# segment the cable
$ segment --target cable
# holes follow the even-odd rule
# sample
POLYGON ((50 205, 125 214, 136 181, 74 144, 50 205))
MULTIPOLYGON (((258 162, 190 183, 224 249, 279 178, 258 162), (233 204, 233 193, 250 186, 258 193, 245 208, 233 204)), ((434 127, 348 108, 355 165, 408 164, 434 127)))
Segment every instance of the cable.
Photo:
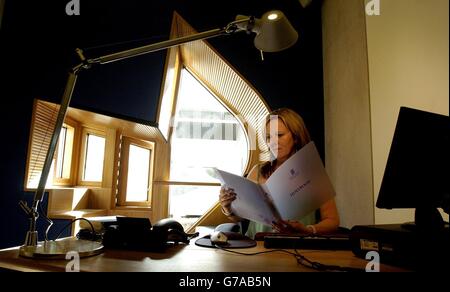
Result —
POLYGON ((317 262, 312 262, 302 255, 301 255, 297 249, 294 249, 295 253, 297 254, 299 258, 306 261, 310 264, 312 268, 321 271, 336 271, 355 272, 365 272, 365 269, 349 267, 343 267, 335 265, 327 265, 317 262))
POLYGON ((191 234, 187 233, 186 232, 186 236, 187 236, 189 240, 193 240, 192 239, 199 236, 199 232, 196 232, 191 234))
POLYGON ((43 204, 39 204, 40 213, 49 224, 47 228, 46 227, 45 236, 45 241, 48 241, 48 235, 49 231, 53 225, 54 224, 52 220, 48 218, 43 210, 42 205, 43 204))
POLYGON ((55 241, 56 241, 65 229, 70 226, 75 222, 79 220, 83 220, 89 223, 90 226, 92 231, 92 237, 94 241, 96 233, 94 227, 90 221, 84 218, 77 218, 70 221, 72 222, 69 223, 60 230, 62 231, 60 231, 55 239, 55 241))
POLYGON ((282 252, 287 253, 294 256, 298 256, 296 254, 287 250, 279 249, 275 249, 264 251, 252 253, 244 253, 231 250, 224 248, 219 245, 215 244, 215 247, 225 251, 228 252, 237 254, 242 255, 250 256, 262 254, 276 252, 282 252))
POLYGON ((45 236, 45 241, 48 241, 48 233, 51 228, 53 225, 54 224, 52 220, 48 218, 42 207, 42 204, 39 204, 39 209, 41 214, 44 218, 49 224, 47 228, 46 227, 45 236))
POLYGON ((328 265, 322 264, 318 262, 314 262, 306 258, 305 256, 301 255, 297 249, 294 249, 294 252, 282 249, 275 249, 264 251, 252 253, 244 253, 231 250, 224 248, 219 245, 215 244, 215 247, 221 250, 232 253, 241 255, 250 256, 268 253, 281 252, 289 254, 295 257, 297 263, 308 268, 320 271, 333 271, 356 272, 364 272, 364 269, 348 267, 344 267, 333 265, 328 265))
POLYGON ((215 247, 216 247, 227 252, 233 253, 236 254, 250 256, 262 254, 277 252, 281 252, 286 253, 295 257, 297 261, 297 263, 306 267, 316 269, 316 267, 312 264, 314 263, 310 261, 303 256, 301 255, 295 250, 297 252, 291 252, 287 250, 281 249, 274 249, 266 251, 257 252, 253 253, 244 253, 231 250, 223 248, 215 243, 215 247), (306 262, 310 263, 310 266, 304 264, 301 260, 305 260, 306 262))

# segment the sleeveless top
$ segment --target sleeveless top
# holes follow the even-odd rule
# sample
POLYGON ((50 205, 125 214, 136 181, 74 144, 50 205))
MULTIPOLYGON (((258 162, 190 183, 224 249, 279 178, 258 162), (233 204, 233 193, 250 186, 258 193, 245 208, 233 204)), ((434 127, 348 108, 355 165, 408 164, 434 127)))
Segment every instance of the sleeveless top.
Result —
MULTIPOLYGON (((245 235, 253 239, 256 233, 261 232, 276 232, 270 225, 266 225, 258 222, 250 221, 249 224, 248 228, 245 235)), ((312 225, 317 223, 315 211, 314 211, 309 214, 305 216, 302 218, 288 218, 291 220, 296 220, 300 222, 306 226, 308 225, 312 225)), ((259 184, 260 174, 260 169, 261 165, 259 163, 258 167, 257 176, 257 181, 259 184)))

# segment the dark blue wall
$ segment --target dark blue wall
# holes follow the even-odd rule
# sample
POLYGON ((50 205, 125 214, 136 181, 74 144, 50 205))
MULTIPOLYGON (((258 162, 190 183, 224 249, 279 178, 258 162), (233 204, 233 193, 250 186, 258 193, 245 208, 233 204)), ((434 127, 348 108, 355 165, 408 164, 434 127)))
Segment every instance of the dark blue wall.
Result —
MULTIPOLYGON (((64 9, 69 0, 43 1, 6 0, 4 19, 0 32, 0 70, 3 76, 0 82, 1 112, 1 122, 4 129, 1 146, 2 159, 0 163, 0 248, 22 244, 28 226, 27 219, 18 206, 19 200, 25 199, 31 202, 33 194, 23 192, 23 185, 33 98, 42 98, 59 103, 63 91, 68 69, 78 63, 73 49, 82 47, 89 58, 142 44, 157 42, 168 38, 172 14, 176 9, 198 32, 227 25, 237 14, 261 16, 265 12, 272 9, 280 9, 286 14, 300 34, 299 42, 293 47, 281 53, 265 54, 265 62, 261 61, 259 53, 253 46, 251 37, 244 34, 211 39, 210 43, 248 80, 259 90, 272 108, 291 107, 302 115, 322 155, 323 154, 324 134, 321 31, 320 0, 304 10, 297 0, 231 0, 222 2, 197 0, 154 0, 150 1, 130 0, 81 0, 81 16, 67 16, 64 9)), ((155 119, 157 101, 160 91, 165 52, 160 52, 94 68, 81 73, 71 105, 113 115, 137 120, 151 124, 155 119)))

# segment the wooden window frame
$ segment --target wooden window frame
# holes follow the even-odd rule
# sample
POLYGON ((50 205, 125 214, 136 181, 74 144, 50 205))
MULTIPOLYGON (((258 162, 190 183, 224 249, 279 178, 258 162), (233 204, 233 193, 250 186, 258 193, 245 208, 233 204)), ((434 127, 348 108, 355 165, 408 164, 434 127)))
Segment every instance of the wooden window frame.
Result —
MULTIPOLYGON (((33 105, 32 120, 31 120, 28 150, 24 185, 24 191, 36 191, 38 185, 29 185, 31 173, 32 172, 30 164, 35 162, 37 160, 36 156, 39 156, 38 163, 40 163, 40 169, 43 168, 44 161, 50 141, 51 133, 49 131, 53 130, 56 121, 57 105, 49 103, 35 98, 33 105), (42 147, 38 154, 35 149, 36 145, 42 145, 42 147), (47 136, 46 140, 42 140, 43 134, 47 136), (44 130, 43 125, 46 125, 44 130)), ((70 163, 71 165, 69 178, 59 179, 56 176, 56 166, 49 174, 48 178, 52 181, 51 185, 46 185, 46 189, 52 189, 60 187, 72 187, 77 180, 78 158, 79 152, 80 128, 80 123, 69 117, 67 115, 63 123, 73 129, 73 140, 68 144, 71 144, 72 150, 70 157, 70 163)), ((52 162, 52 163, 56 163, 58 153, 56 149, 52 162)))
POLYGON ((81 145, 79 153, 79 165, 78 174, 77 185, 81 186, 102 187, 103 178, 105 174, 105 168, 104 170, 105 164, 103 160, 102 169, 102 181, 87 181, 83 179, 84 175, 84 171, 86 160, 86 150, 87 136, 90 134, 94 135, 99 136, 105 139, 104 160, 106 156, 106 147, 107 143, 106 139, 107 139, 106 131, 100 129, 84 126, 83 125, 81 133, 81 145))
MULTIPOLYGON (((80 133, 79 123, 67 117, 66 117, 63 125, 70 127, 73 134, 72 141, 69 140, 69 143, 72 147, 70 155, 70 162, 71 164, 70 169, 70 173, 69 178, 58 178, 56 175, 56 166, 53 174, 53 186, 73 186, 76 180, 77 166, 79 154, 79 143, 80 137, 79 133, 80 133)), ((58 150, 56 148, 54 158, 54 164, 57 160, 58 150)), ((57 147, 60 147, 59 142, 57 147)), ((67 140, 66 143, 67 146, 67 140)))
POLYGON ((116 206, 119 207, 125 206, 146 207, 151 207, 152 203, 152 195, 154 179, 154 169, 155 151, 156 145, 155 141, 146 141, 131 137, 125 136, 122 139, 122 144, 121 148, 119 173, 120 172, 118 184, 118 193, 116 206), (127 193, 127 186, 129 158, 129 150, 131 145, 133 145, 144 148, 150 150, 149 173, 149 181, 147 195, 147 200, 142 202, 126 201, 127 193))

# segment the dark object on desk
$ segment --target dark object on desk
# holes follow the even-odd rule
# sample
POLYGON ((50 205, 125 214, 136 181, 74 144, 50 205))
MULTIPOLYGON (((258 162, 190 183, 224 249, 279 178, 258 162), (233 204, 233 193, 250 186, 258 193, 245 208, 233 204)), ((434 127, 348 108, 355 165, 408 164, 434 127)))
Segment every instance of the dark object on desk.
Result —
MULTIPOLYGON (((297 234, 289 233, 269 232, 257 232, 255 235, 254 239, 257 241, 264 241, 265 236, 277 236, 275 235, 282 236, 290 236, 292 235, 297 236, 301 236, 305 237, 310 235, 299 233, 297 234)), ((331 233, 324 234, 324 236, 329 237, 339 237, 348 238, 350 234, 350 229, 349 229, 345 227, 338 227, 338 228, 335 232, 331 233)))
POLYGON ((211 242, 211 235, 215 232, 219 232, 227 238, 226 242, 221 242, 220 245, 221 248, 231 249, 238 248, 248 248, 256 246, 257 242, 245 236, 238 232, 233 232, 227 231, 223 232, 215 230, 212 234, 203 237, 196 240, 195 244, 199 246, 212 248, 216 248, 216 243, 211 242))
POLYGON ((302 235, 273 233, 264 235, 264 248, 281 249, 302 249, 325 250, 350 250, 351 248, 350 242, 348 234, 322 235, 302 235))
POLYGON ((151 221, 147 218, 140 218, 118 217, 118 225, 112 225, 107 228, 103 237, 103 244, 106 248, 145 251, 162 252, 171 244, 177 244, 180 242, 188 244, 190 239, 199 234, 186 234, 183 229, 180 223, 172 219, 163 219, 157 223, 151 229, 151 221))
POLYGON ((190 234, 185 233, 183 227, 180 223, 175 220, 170 218, 166 218, 159 221, 153 226, 153 232, 158 233, 165 238, 167 242, 179 243, 180 242, 187 244, 189 244, 191 238, 198 236, 198 233, 190 234))
POLYGON ((354 226, 351 230, 350 239, 353 253, 359 257, 365 259, 367 253, 371 251, 376 251, 380 255, 380 262, 416 270, 449 270, 448 263, 450 259, 450 234, 448 224, 443 231, 437 232, 426 232, 424 233, 414 230, 403 228, 403 224, 389 224, 385 225, 354 226))
POLYGON ((102 240, 104 233, 109 226, 113 225, 117 225, 117 217, 121 216, 100 216, 98 217, 90 217, 80 221, 80 230, 76 236, 78 239, 87 240, 96 240, 94 241, 102 240), (92 227, 94 228, 95 234, 92 233, 92 227))
POLYGON ((80 230, 76 235, 77 238, 81 240, 102 241, 102 233, 97 233, 96 231, 94 235, 91 229, 80 229, 80 230))
POLYGON ((116 249, 120 249, 142 251, 153 251, 160 252, 165 250, 166 244, 166 239, 162 233, 154 233, 151 229, 151 224, 149 218, 138 218, 120 217, 120 220, 118 217, 118 224, 109 226, 106 230, 103 237, 103 244, 105 248, 116 249))
POLYGON ((151 229, 152 225, 149 219, 147 218, 142 218, 122 217, 116 217, 117 221, 117 223, 120 229, 129 231, 130 232, 134 232, 132 231, 138 232, 142 230, 147 230, 151 229))

